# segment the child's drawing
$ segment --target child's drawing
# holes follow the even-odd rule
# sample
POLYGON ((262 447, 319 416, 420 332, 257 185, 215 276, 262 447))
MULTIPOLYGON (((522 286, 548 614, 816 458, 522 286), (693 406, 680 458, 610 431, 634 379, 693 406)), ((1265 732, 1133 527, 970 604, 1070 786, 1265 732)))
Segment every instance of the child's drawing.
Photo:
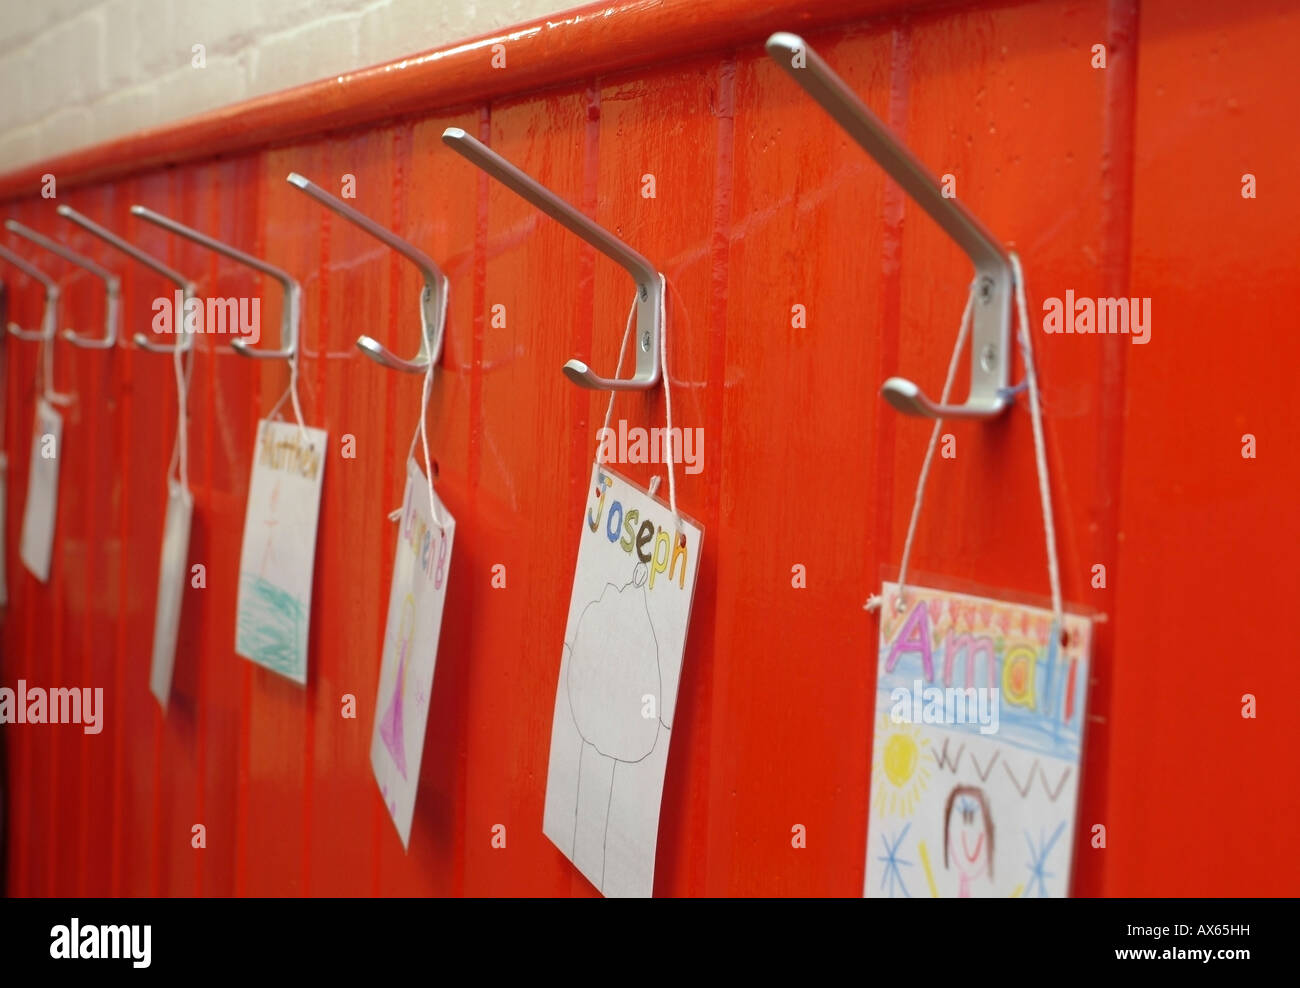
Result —
POLYGON ((322 429, 301 429, 296 423, 262 420, 259 425, 242 545, 236 629, 236 652, 300 683, 306 683, 307 648, 315 548, 327 434, 322 429))
POLYGON ((414 628, 414 598, 408 593, 403 602, 400 630, 396 646, 399 656, 398 668, 387 711, 380 723, 380 734, 403 780, 407 780, 404 731, 402 711, 407 684, 408 662, 411 638, 414 628))
POLYGON ((579 618, 574 641, 566 644, 564 683, 572 715, 581 740, 579 747, 579 788, 573 805, 573 859, 584 871, 599 872, 603 879, 608 837, 608 810, 619 765, 635 765, 653 752, 661 734, 669 729, 658 714, 633 718, 621 717, 619 713, 641 708, 645 697, 659 698, 662 694, 658 649, 643 589, 649 572, 644 563, 637 563, 630 581, 620 589, 607 584, 600 599, 587 605, 579 618), (591 789, 585 795, 600 816, 600 805, 605 804, 604 828, 587 827, 579 837, 584 778, 591 789), (622 632, 626 641, 621 668, 615 668, 607 661, 601 645, 622 632))
POLYGON ((429 485, 416 462, 407 460, 407 479, 401 511, 386 623, 370 751, 371 763, 383 800, 405 848, 409 846, 447 586, 455 522, 435 494, 431 508, 429 485))
POLYGON ((887 584, 883 591, 872 761, 868 853, 863 893, 870 896, 1063 896, 1068 894, 1090 647, 1089 621, 1067 614, 1064 644, 1047 610, 918 587, 908 587, 904 607, 899 611, 897 585, 887 584))
POLYGON ((582 531, 556 696, 543 831, 595 886, 608 895, 651 895, 660 801, 702 531, 684 518, 680 534, 669 509, 613 472, 598 466, 593 474, 592 495, 582 531))
POLYGON ((986 876, 992 878, 994 830, 987 802, 983 793, 977 786, 954 786, 946 801, 944 817, 944 868, 951 868, 959 875, 958 897, 970 897, 971 881, 986 876))

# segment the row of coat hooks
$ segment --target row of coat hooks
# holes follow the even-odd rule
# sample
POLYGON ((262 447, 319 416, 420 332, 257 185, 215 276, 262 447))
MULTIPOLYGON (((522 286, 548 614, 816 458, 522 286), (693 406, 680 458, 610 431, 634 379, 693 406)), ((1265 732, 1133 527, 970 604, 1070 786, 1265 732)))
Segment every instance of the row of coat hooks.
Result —
MULTIPOLYGON (((992 418, 1009 406, 1015 390, 1008 387, 1012 269, 1007 251, 957 198, 945 198, 937 180, 916 157, 798 35, 778 31, 767 40, 767 53, 923 208, 969 257, 976 271, 970 393, 964 405, 936 404, 911 380, 891 376, 882 387, 882 396, 901 413, 934 418, 992 418)), ((658 325, 662 302, 659 271, 649 260, 462 129, 450 127, 441 135, 444 143, 624 268, 636 285, 636 366, 630 378, 603 378, 578 359, 567 361, 562 370, 578 386, 599 390, 645 390, 657 385, 661 371, 658 325)), ((383 366, 406 373, 422 373, 442 355, 448 281, 434 261, 416 247, 295 172, 286 181, 411 261, 422 274, 420 347, 413 359, 400 359, 373 337, 362 335, 356 345, 383 366)), ((279 349, 256 348, 236 339, 230 345, 245 357, 297 359, 302 292, 299 283, 284 270, 145 207, 134 204, 131 214, 279 281, 284 293, 279 349)), ((107 297, 104 331, 96 338, 65 330, 62 338, 79 347, 108 350, 117 344, 120 313, 120 279, 108 269, 12 219, 5 222, 6 229, 102 279, 107 297)), ((187 300, 195 294, 195 284, 156 258, 64 204, 58 206, 59 215, 177 285, 187 300)), ((25 259, 0 244, 0 257, 44 285, 47 299, 41 329, 28 332, 11 323, 8 331, 21 340, 47 341, 54 338, 59 290, 56 282, 25 259)), ((154 352, 188 351, 193 345, 192 334, 178 327, 173 345, 155 344, 142 333, 134 334, 135 345, 154 352)))

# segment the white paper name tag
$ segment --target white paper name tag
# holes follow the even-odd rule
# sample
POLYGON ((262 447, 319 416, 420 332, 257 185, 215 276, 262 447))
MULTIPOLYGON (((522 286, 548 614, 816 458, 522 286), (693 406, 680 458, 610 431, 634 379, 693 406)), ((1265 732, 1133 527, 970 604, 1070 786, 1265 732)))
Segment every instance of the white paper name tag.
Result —
POLYGON ((702 528, 684 517, 680 536, 670 509, 605 466, 594 468, 579 546, 554 709, 544 814, 544 834, 607 896, 648 896, 652 894, 659 814, 675 704, 702 543, 702 528))
POLYGON ((432 518, 427 480, 414 460, 407 460, 407 478, 399 524, 371 746, 371 764, 385 803, 406 849, 409 843, 446 593, 455 525, 454 520, 435 494, 432 518))
POLYGON ((30 572, 44 583, 49 579, 57 509, 59 466, 62 453, 62 418, 58 411, 43 398, 37 401, 28 484, 20 544, 20 557, 30 572))
POLYGON ((1089 666, 1091 622, 1066 615, 1067 645, 1052 635, 1053 614, 1048 610, 908 585, 902 612, 897 611, 898 585, 886 583, 882 594, 865 895, 875 897, 935 897, 1066 896, 1069 888, 1089 666))
POLYGON ((308 634, 319 511, 327 437, 325 430, 306 428, 306 441, 298 424, 260 420, 250 483, 241 555, 236 634, 236 653, 300 683, 306 684, 308 634))
POLYGON ((193 503, 192 495, 181 483, 170 481, 161 552, 150 680, 150 690, 165 710, 168 706, 184 591, 188 575, 187 570, 193 503))

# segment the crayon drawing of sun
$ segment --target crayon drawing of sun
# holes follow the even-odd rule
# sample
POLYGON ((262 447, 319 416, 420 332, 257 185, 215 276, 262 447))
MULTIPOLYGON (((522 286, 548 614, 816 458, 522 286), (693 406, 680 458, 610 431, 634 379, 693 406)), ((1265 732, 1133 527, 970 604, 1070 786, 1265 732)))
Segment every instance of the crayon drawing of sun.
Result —
POLYGON ((873 759, 873 803, 877 814, 904 817, 912 816, 930 777, 930 770, 922 757, 929 745, 929 739, 924 737, 917 725, 895 723, 886 713, 880 719, 873 759))

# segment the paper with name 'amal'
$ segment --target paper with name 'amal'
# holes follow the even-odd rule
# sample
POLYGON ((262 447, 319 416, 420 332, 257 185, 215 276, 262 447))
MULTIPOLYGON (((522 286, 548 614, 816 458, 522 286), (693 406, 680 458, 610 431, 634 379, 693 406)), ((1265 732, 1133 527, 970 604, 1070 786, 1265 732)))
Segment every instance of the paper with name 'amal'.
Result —
POLYGON ((1065 896, 1069 889, 1089 667, 1091 622, 1066 614, 1067 643, 1054 633, 1051 610, 909 585, 899 612, 897 584, 886 583, 882 593, 866 872, 864 894, 875 897, 932 897, 1065 896))

